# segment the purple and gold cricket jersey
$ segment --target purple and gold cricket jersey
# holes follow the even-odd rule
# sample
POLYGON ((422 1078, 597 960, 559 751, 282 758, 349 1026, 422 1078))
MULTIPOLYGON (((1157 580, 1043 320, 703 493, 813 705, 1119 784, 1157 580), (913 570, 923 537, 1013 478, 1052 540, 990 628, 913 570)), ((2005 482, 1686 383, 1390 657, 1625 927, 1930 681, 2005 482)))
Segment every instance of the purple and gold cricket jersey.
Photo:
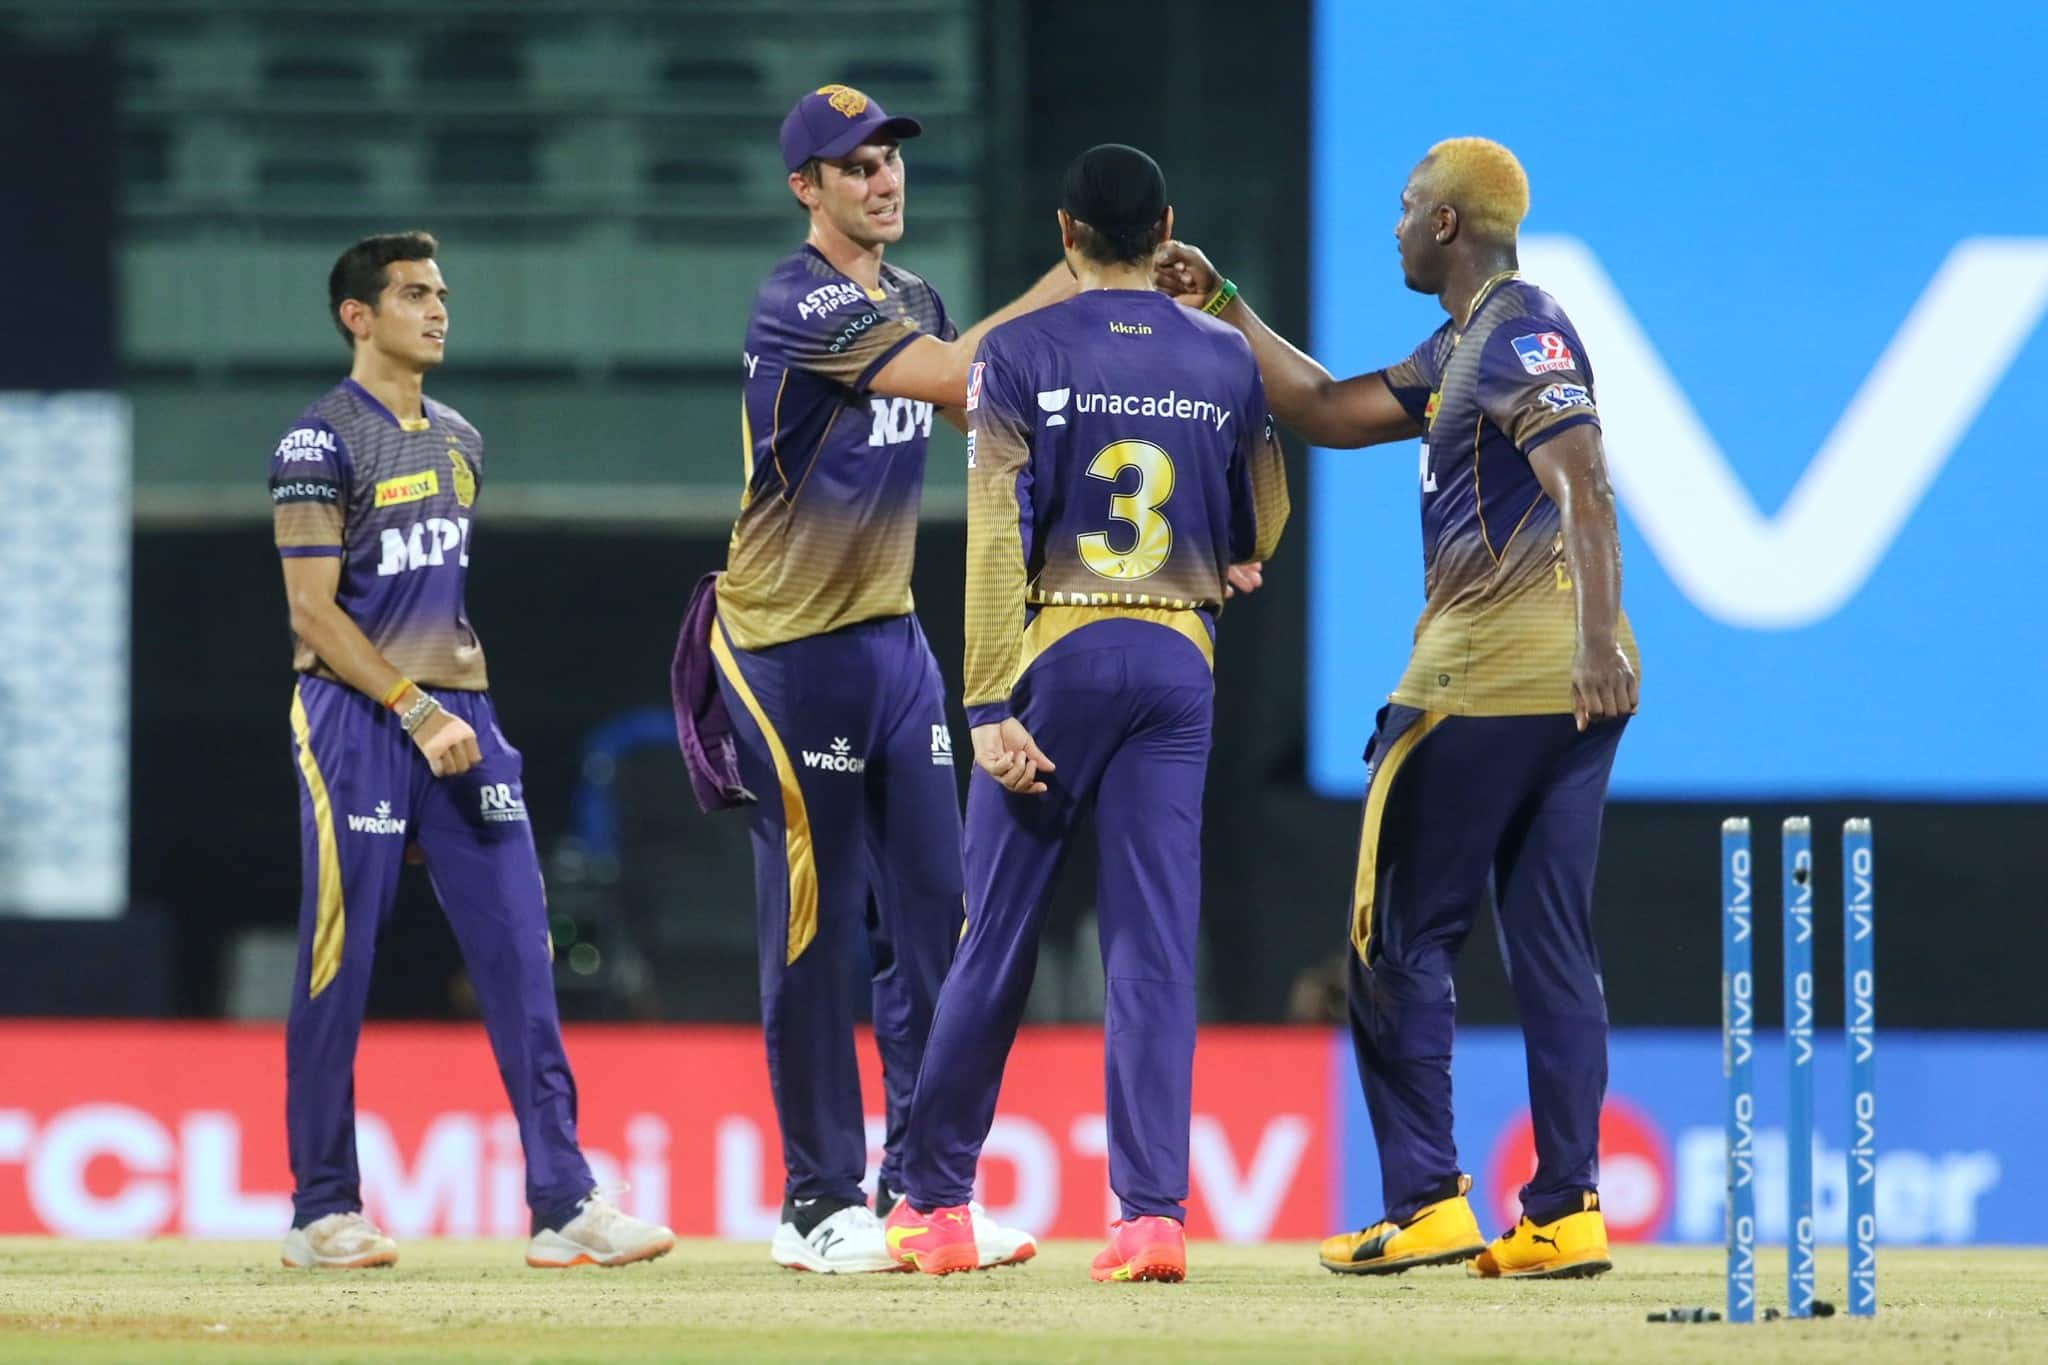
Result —
POLYGON ((1189 638, 1208 659, 1213 653, 1211 620, 1223 605, 1227 568, 1271 555, 1289 510, 1283 462, 1249 346, 1236 330, 1151 291, 1093 290, 997 327, 983 342, 969 380, 969 536, 965 694, 971 724, 1001 719, 1018 676, 1054 641, 1078 627, 1118 615, 1156 622, 1189 638))
POLYGON ((906 1134, 904 1168, 915 1209, 966 1203, 992 1122, 1005 1062, 1021 1021, 1053 873, 1089 810, 1099 851, 1096 900, 1103 952, 1107 1166, 1124 1217, 1186 1217, 1203 795, 1213 720, 1212 631, 1230 564, 1271 555, 1288 511, 1284 469, 1251 350, 1238 332, 1154 292, 1091 290, 992 330, 969 376, 970 458, 966 681, 969 721, 979 725, 1014 716, 1055 762, 1041 794, 1014 794, 980 773, 970 780, 965 844, 968 926, 942 991, 906 1134))
MULTIPOLYGON (((275 540, 283 557, 337 556, 343 560, 336 602, 392 666, 422 686, 481 691, 488 686, 483 650, 465 614, 464 595, 474 506, 483 472, 482 437, 456 410, 423 397, 423 420, 402 422, 352 379, 346 379, 310 406, 279 443, 269 464, 275 540)), ((295 642, 295 670, 339 683, 339 677, 301 640, 295 642)))
POLYGON ((460 947, 519 1130, 526 1166, 526 1194, 538 1224, 559 1227, 595 1184, 576 1140, 576 1090, 560 1037, 545 893, 525 801, 522 758, 497 725, 481 648, 463 610, 471 521, 482 470, 482 439, 455 410, 423 398, 423 419, 403 422, 351 379, 312 403, 279 443, 270 463, 275 539, 282 557, 335 556, 342 561, 335 602, 385 658, 475 732, 480 761, 458 776, 436 777, 394 713, 344 682, 299 640, 290 727, 300 784, 302 867, 298 957, 286 1030, 286 1105, 296 1225, 363 1207, 355 1139, 353 1068, 380 928, 391 913, 407 848, 417 846, 460 947))
MULTIPOLYGON (((1556 299, 1531 284, 1512 277, 1482 294, 1462 334, 1448 321, 1409 357, 1383 373, 1395 397, 1424 430, 1420 472, 1426 599, 1409 664, 1391 700, 1439 714, 1482 716, 1561 713, 1572 710, 1570 679, 1577 627, 1575 597, 1564 554, 1559 510, 1543 491, 1527 457, 1544 442, 1578 425, 1599 425, 1593 374, 1582 343, 1556 299)), ((1618 638, 1632 665, 1641 671, 1634 638, 1625 614, 1618 622, 1618 638)))
POLYGON ((719 617, 737 648, 754 650, 913 610, 910 580, 933 404, 868 392, 874 376, 898 351, 922 334, 949 340, 956 335, 937 293, 918 276, 884 263, 878 290, 867 291, 806 244, 786 258, 762 284, 745 338, 742 425, 747 480, 718 592, 719 617))

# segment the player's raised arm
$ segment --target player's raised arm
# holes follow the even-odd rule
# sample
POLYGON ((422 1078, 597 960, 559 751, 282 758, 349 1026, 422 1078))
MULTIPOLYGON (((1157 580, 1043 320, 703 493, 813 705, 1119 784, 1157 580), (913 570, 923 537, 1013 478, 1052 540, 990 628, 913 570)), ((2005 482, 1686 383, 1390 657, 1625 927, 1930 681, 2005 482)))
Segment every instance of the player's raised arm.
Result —
POLYGON ((868 386, 876 393, 931 402, 946 410, 964 407, 969 370, 983 338, 995 327, 1018 316, 1074 296, 1074 277, 1063 263, 1050 268, 1026 292, 951 340, 926 335, 899 349, 874 375, 868 386))
POLYGON ((1251 343, 1273 416, 1314 444, 1327 448, 1354 448, 1416 437, 1423 429, 1421 421, 1396 394, 1387 371, 1377 371, 1341 380, 1268 326, 1196 247, 1172 240, 1161 248, 1157 261, 1157 285, 1189 306, 1199 308, 1238 328, 1251 343))
POLYGON ((1268 415, 1261 381, 1255 375, 1244 426, 1240 430, 1237 460, 1242 469, 1241 483, 1234 479, 1233 498, 1242 500, 1242 510, 1234 509, 1231 554, 1233 564, 1260 567, 1277 549, 1292 508, 1283 452, 1268 415))

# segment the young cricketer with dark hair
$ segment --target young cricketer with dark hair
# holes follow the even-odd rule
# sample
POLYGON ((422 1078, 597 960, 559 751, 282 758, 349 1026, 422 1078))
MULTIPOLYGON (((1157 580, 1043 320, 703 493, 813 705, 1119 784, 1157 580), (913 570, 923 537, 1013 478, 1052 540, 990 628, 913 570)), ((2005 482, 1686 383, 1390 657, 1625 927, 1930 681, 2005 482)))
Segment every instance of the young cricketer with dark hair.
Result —
MULTIPOLYGON (((1072 293, 1071 279, 1058 267, 1012 305, 958 336, 935 289, 882 256, 904 233, 905 167, 899 144, 922 130, 856 89, 830 84, 796 101, 781 129, 781 150, 791 192, 810 220, 806 239, 763 282, 745 338, 742 428, 746 481, 724 572, 714 584, 715 618, 694 598, 689 620, 708 619, 708 630, 681 647, 709 652, 752 806, 760 980, 770 1079, 784 1148, 785 1198, 770 1257, 786 1267, 830 1274, 896 1270, 862 1190, 868 1150, 855 1047, 850 969, 865 939, 872 967, 872 1015, 888 1108, 875 1205, 884 1212, 901 1188, 900 1135, 940 983, 958 938, 962 911, 959 801, 940 676, 914 611, 910 582, 927 447, 934 410, 961 410, 975 344, 992 324, 1072 293)), ((1036 1251, 1031 1239, 983 1220, 986 1263, 1019 1261, 1036 1251)))
POLYGON ((1640 658, 1620 601, 1620 551, 1586 349, 1557 300, 1519 275, 1515 238, 1530 201, 1525 172, 1503 145, 1464 137, 1433 146, 1407 179, 1395 232, 1408 288, 1436 295, 1451 318, 1402 363, 1340 382, 1260 321, 1197 250, 1175 243, 1162 255, 1161 284, 1188 297, 1221 299, 1220 316, 1251 340, 1277 417, 1322 447, 1349 448, 1419 436, 1426 598, 1407 671, 1381 713, 1367 753, 1368 789, 1352 902, 1349 1001, 1354 1045, 1381 1164, 1386 1213, 1379 1223, 1323 1242, 1321 1264, 1340 1273, 1378 1274, 1462 1259, 1475 1277, 1572 1277, 1611 1268, 1597 1190, 1597 1131, 1607 1075, 1607 1018, 1592 920, 1592 886, 1609 772, 1627 719, 1637 708, 1640 658), (1522 1190, 1519 1222, 1488 1245, 1471 1211, 1452 1136, 1453 959, 1482 908, 1497 899, 1495 919, 1525 1034, 1537 1168, 1522 1190))
POLYGON ((1283 459, 1270 429, 1258 370, 1240 334, 1154 290, 1152 254, 1172 230, 1163 175, 1145 153, 1114 143, 1089 149, 1068 168, 1058 219, 1066 258, 1082 286, 1079 297, 994 329, 983 342, 969 385, 969 527, 965 688, 977 766, 967 808, 968 929, 942 992, 905 1135, 906 1197, 887 1222, 892 1251, 925 1272, 942 1275, 974 1264, 972 1182, 1035 969, 1047 889, 1077 822, 1092 803, 1100 845, 1098 904, 1105 974, 1109 1176, 1123 1213, 1090 1271, 1098 1282, 1184 1278, 1202 798, 1211 740, 1215 619, 1232 588, 1248 589, 1277 543, 1288 509, 1283 459))
POLYGON ((293 745, 299 774, 303 868, 298 958, 287 1028, 287 1118, 295 1214, 281 1257, 291 1267, 357 1268, 395 1264, 397 1245, 363 1216, 356 1155, 353 1069, 378 931, 390 911, 408 844, 417 843, 464 956, 523 1141, 533 1233, 526 1256, 529 1266, 616 1265, 660 1256, 674 1245, 671 1232, 628 1215, 599 1195, 576 1138, 576 1090, 559 1031, 545 895, 521 786, 521 758, 495 723, 482 647, 466 616, 464 590, 484 461, 481 436, 458 412, 423 395, 423 376, 443 361, 449 315, 435 239, 419 232, 369 237, 342 254, 329 277, 330 315, 354 355, 350 376, 305 409, 270 458, 270 492, 294 639, 293 745))

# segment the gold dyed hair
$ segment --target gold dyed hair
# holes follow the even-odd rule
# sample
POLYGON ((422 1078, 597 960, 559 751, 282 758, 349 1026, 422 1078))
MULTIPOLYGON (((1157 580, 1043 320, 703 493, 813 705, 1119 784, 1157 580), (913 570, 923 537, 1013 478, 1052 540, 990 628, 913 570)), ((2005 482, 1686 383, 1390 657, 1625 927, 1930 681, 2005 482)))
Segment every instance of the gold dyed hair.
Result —
POLYGON ((1512 240, 1529 207, 1528 177, 1512 152, 1501 144, 1485 138, 1461 137, 1442 141, 1431 147, 1424 161, 1428 167, 1427 182, 1433 197, 1456 208, 1465 228, 1487 238, 1512 240))

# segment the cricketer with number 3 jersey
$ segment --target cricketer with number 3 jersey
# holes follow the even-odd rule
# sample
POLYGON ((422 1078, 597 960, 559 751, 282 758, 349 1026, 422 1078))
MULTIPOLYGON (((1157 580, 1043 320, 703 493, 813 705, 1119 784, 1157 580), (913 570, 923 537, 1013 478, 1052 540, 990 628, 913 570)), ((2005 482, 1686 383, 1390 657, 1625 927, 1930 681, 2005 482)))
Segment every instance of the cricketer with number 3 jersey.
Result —
MULTIPOLYGON (((992 331, 969 381, 970 452, 965 701, 976 728, 1015 718, 1056 765, 1038 793, 977 773, 970 782, 966 824, 968 928, 941 995, 906 1138, 910 1205, 926 1213, 966 1203, 1030 985, 1048 886, 1082 812, 1093 804, 1100 847, 1099 897, 1105 971, 1109 1176, 1126 1220, 1184 1222, 1193 1053, 1202 794, 1211 741, 1213 640, 1230 565, 1271 555, 1288 511, 1284 469, 1251 351, 1236 331, 1153 291, 1096 284, 1082 264, 1080 296, 992 331)), ((1158 171, 1131 148, 1091 151, 1069 178, 1088 187, 1114 171, 1148 182, 1158 171)), ((1098 1262, 1097 1278, 1135 1278, 1115 1245, 1098 1262)), ((1073 190, 1073 212, 1099 221, 1114 211, 1073 190)), ((1163 185, 1132 221, 1147 226, 1159 215, 1163 185)))

